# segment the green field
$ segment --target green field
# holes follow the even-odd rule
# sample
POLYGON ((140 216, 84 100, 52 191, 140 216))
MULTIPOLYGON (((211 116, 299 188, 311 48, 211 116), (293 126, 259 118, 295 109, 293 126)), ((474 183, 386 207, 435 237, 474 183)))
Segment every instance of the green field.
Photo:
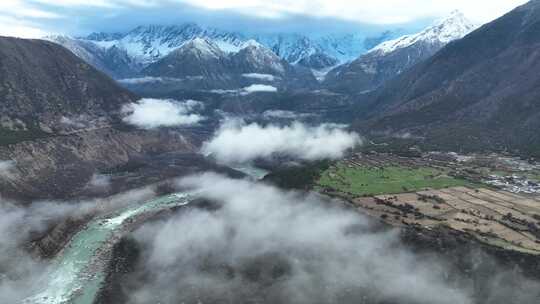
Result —
POLYGON ((415 169, 403 167, 390 166, 385 168, 365 167, 357 167, 351 168, 339 162, 338 164, 326 170, 321 176, 317 184, 318 189, 328 189, 350 195, 359 196, 367 196, 383 194, 391 194, 416 191, 428 188, 438 189, 459 186, 473 186, 470 182, 452 177, 448 176, 445 172, 430 168, 419 168, 415 169))
POLYGON ((528 174, 527 177, 532 180, 538 182, 540 182, 540 173, 536 172, 534 173, 528 174))

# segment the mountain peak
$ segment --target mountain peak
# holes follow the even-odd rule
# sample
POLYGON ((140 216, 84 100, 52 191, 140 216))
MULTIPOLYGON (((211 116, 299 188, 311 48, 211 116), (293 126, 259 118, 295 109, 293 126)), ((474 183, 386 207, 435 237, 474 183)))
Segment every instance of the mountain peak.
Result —
POLYGON ((429 27, 417 34, 403 36, 397 39, 384 42, 373 48, 370 52, 376 52, 389 53, 402 48, 407 47, 419 42, 426 42, 434 44, 446 44, 454 40, 462 38, 477 28, 477 26, 467 19, 463 13, 458 10, 454 10, 446 17, 439 20, 429 27))
POLYGON ((201 57, 208 57, 219 58, 224 56, 224 54, 217 44, 205 38, 195 37, 184 44, 177 52, 183 53, 188 52, 194 53, 201 57))
POLYGON ((474 26, 472 22, 459 10, 455 10, 451 12, 451 13, 444 17, 437 20, 430 28, 443 27, 447 27, 464 26, 469 27, 474 26))
POLYGON ((440 20, 433 26, 424 31, 424 34, 435 36, 442 42, 446 43, 463 37, 475 29, 476 29, 477 25, 473 24, 461 11, 455 10, 448 16, 440 20))

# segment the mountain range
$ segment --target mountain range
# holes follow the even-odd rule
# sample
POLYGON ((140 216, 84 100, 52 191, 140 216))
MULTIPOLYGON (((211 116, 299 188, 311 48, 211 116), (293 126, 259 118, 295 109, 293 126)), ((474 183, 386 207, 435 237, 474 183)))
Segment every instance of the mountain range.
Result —
POLYGON ((232 89, 250 85, 263 78, 247 78, 242 75, 264 74, 266 80, 272 78, 271 83, 277 87, 286 89, 303 87, 310 88, 317 86, 314 77, 320 80, 327 78, 322 87, 339 92, 346 92, 347 88, 369 90, 387 81, 416 63, 430 56, 451 40, 460 38, 475 27, 458 12, 420 33, 396 38, 400 31, 389 31, 367 38, 362 33, 325 35, 283 34, 269 34, 249 35, 200 26, 192 23, 175 26, 139 26, 126 33, 94 33, 82 38, 74 38, 66 36, 50 36, 46 38, 63 45, 85 61, 114 78, 122 80, 131 88, 142 83, 132 78, 140 78, 148 80, 155 86, 179 89, 232 89), (197 52, 197 48, 213 49, 219 60, 205 61, 203 57, 188 56, 197 52), (158 83, 164 76, 169 78, 166 84, 158 83), (180 71, 168 66, 187 67, 180 71), (260 53, 250 59, 241 57, 260 53), (257 63, 254 67, 255 60, 263 60, 257 63), (247 65, 244 60, 251 60, 247 65), (327 74, 332 67, 337 67, 327 74), (193 51, 186 50, 194 47, 193 51))
POLYGON ((200 38, 212 41, 225 53, 236 53, 252 41, 256 41, 269 49, 279 57, 291 64, 299 64, 309 68, 322 69, 352 60, 382 41, 398 37, 404 30, 387 31, 373 36, 361 33, 327 34, 305 34, 291 33, 259 34, 246 34, 206 27, 193 23, 187 23, 179 25, 149 25, 139 26, 125 33, 93 33, 84 37, 72 37, 59 35, 49 36, 45 38, 59 43, 71 50, 80 57, 115 78, 120 79, 140 76, 140 71, 145 67, 162 59, 186 43, 196 38, 200 38))

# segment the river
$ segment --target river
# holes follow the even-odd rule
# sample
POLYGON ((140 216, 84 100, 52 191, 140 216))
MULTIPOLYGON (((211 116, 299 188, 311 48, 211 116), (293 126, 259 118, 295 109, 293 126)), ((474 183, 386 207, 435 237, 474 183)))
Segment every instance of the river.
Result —
MULTIPOLYGON (((52 262, 42 281, 43 288, 37 290, 34 295, 23 300, 23 304, 92 304, 104 282, 111 251, 116 241, 126 233, 131 220, 143 215, 156 212, 178 206, 188 205, 196 196, 192 193, 175 193, 146 202, 127 207, 110 214, 98 217, 89 222, 86 227, 74 235, 68 244, 52 262)), ((236 169, 248 175, 253 179, 260 180, 269 172, 252 166, 244 166, 236 169)))
POLYGON ((84 304, 92 304, 105 279, 108 258, 116 239, 120 238, 125 232, 125 226, 129 224, 130 220, 150 212, 155 212, 177 206, 188 205, 194 196, 188 193, 177 193, 132 206, 105 216, 98 217, 87 224, 86 228, 78 232, 58 256, 52 262, 47 273, 42 280, 43 288, 38 290, 36 294, 24 300, 24 304, 61 304, 65 303, 84 304))

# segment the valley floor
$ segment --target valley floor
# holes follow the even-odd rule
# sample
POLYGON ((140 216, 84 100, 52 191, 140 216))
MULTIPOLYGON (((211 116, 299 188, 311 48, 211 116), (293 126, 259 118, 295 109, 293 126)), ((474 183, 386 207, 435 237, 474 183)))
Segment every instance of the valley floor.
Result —
POLYGON ((314 188, 322 193, 347 199, 361 212, 379 219, 388 224, 398 227, 418 227, 428 230, 438 229, 442 227, 472 236, 482 243, 508 250, 536 255, 540 255, 540 193, 536 192, 539 182, 537 176, 539 169, 537 164, 510 157, 495 155, 478 155, 462 156, 452 153, 429 153, 416 157, 407 157, 384 153, 358 153, 329 167, 321 173, 319 178, 315 181, 314 188))

